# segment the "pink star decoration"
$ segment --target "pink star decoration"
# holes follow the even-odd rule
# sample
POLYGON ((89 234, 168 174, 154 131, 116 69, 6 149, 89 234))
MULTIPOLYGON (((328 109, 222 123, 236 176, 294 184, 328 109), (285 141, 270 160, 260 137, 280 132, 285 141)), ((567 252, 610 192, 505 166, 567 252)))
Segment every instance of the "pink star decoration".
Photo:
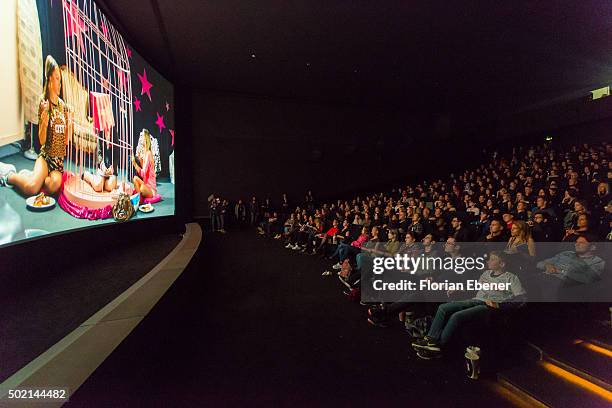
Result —
POLYGON ((171 141, 171 145, 174 146, 174 136, 175 132, 174 129, 169 129, 169 133, 170 133, 172 139, 171 141))
POLYGON ((156 111, 157 119, 155 122, 155 123, 159 128, 160 133, 161 133, 163 128, 167 128, 166 127, 164 123, 163 114, 161 117, 156 111))
POLYGON ((137 111, 141 111, 141 102, 138 98, 134 98, 134 102, 133 102, 135 106, 135 110, 137 111))
POLYGON ((142 89, 141 91, 141 95, 147 94, 148 97, 151 102, 151 99, 150 90, 153 86, 153 84, 148 81, 146 73, 146 68, 145 68, 142 75, 138 73, 137 74, 141 82, 142 89))

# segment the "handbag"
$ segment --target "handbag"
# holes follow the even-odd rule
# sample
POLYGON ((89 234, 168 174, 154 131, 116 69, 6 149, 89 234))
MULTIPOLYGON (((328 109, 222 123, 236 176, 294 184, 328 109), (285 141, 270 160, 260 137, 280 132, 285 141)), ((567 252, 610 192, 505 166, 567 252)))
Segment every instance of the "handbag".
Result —
POLYGON ((131 202, 130 196, 127 194, 122 192, 119 195, 115 203, 112 208, 113 217, 116 221, 120 222, 124 222, 130 219, 134 212, 134 207, 131 202))
POLYGON ((352 267, 348 259, 345 259, 341 266, 340 272, 339 273, 340 277, 341 277, 346 280, 350 275, 352 271, 352 267))

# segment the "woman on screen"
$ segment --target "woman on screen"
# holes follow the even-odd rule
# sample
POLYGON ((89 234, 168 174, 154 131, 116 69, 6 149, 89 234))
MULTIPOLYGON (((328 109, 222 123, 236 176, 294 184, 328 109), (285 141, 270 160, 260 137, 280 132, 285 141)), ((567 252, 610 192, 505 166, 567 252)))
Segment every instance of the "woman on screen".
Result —
POLYGON ((114 174, 114 167, 111 161, 111 155, 112 157, 111 149, 105 147, 105 143, 100 139, 98 139, 97 156, 97 168, 95 173, 91 173, 87 171, 84 172, 82 178, 86 182, 92 187, 95 192, 111 192, 117 187, 117 178, 114 174))
POLYGON ((22 193, 28 196, 36 195, 41 192, 50 195, 57 193, 60 189, 62 184, 62 176, 64 169, 64 159, 66 155, 66 149, 73 131, 73 114, 59 96, 61 89, 61 75, 59 66, 53 57, 48 55, 45 62, 45 75, 44 92, 39 107, 39 116, 38 133, 41 149, 32 171, 24 169, 17 173, 13 165, 0 163, 0 185, 15 187, 22 193))
POLYGON ((155 160, 151 148, 151 135, 147 129, 143 129, 141 135, 144 140, 144 148, 142 152, 137 152, 137 159, 132 155, 132 163, 138 175, 134 177, 133 182, 136 193, 140 193, 142 198, 151 198, 157 196, 156 187, 157 189, 156 183, 155 160))

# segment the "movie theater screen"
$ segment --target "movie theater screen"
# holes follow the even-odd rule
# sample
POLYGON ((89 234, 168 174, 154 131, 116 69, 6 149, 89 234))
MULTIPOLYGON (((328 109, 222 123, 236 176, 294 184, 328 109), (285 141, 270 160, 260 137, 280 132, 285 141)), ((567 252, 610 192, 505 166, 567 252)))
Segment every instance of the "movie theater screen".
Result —
POLYGON ((3 60, 0 72, 0 89, 3 99, 0 115, 0 246, 38 236, 111 223, 175 215, 174 164, 174 87, 140 56, 126 41, 92 0, 3 0, 0 4, 0 54, 3 60))

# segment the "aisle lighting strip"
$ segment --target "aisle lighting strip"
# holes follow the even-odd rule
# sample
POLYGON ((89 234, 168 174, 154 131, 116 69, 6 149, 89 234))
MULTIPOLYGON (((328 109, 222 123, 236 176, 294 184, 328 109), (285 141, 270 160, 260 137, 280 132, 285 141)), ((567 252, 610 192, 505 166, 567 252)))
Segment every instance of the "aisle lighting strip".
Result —
POLYGON ((555 365, 544 361, 540 363, 543 367, 543 368, 555 375, 584 389, 603 398, 608 401, 612 403, 612 392, 609 391, 561 368, 555 365))
POLYGON ((580 345, 590 350, 606 356, 607 357, 612 358, 612 350, 597 345, 587 341, 585 341, 581 339, 578 339, 574 341, 575 346, 576 345, 580 345))

